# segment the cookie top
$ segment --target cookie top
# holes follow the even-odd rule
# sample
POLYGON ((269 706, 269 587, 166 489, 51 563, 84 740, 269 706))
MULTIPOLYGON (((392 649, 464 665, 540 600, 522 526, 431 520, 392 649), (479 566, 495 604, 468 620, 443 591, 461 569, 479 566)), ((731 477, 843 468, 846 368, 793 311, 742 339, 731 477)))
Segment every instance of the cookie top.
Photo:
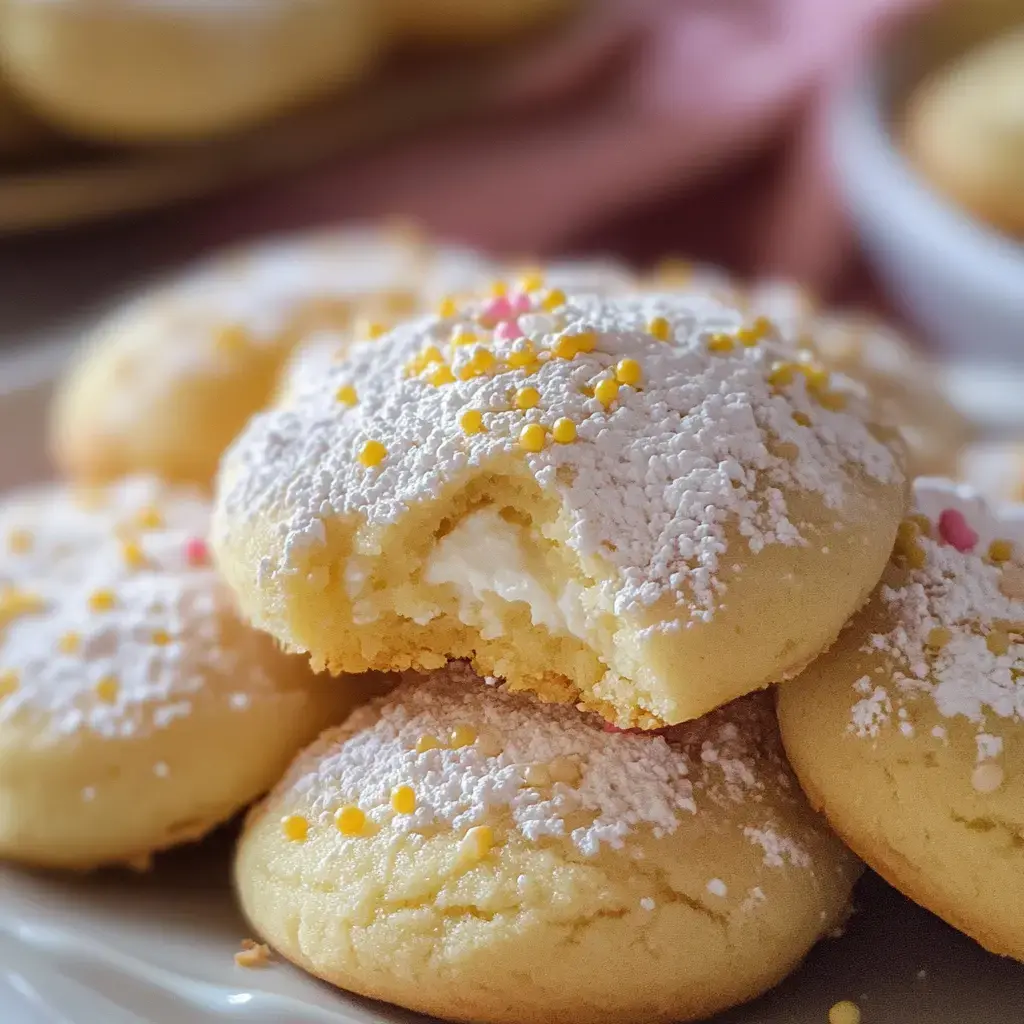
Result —
POLYGON ((463 663, 456 662, 426 677, 411 673, 391 694, 355 711, 342 729, 328 732, 297 760, 276 793, 289 791, 307 812, 307 825, 330 824, 340 807, 357 808, 364 821, 363 831, 394 830, 397 835, 451 830, 460 834, 506 814, 521 841, 567 838, 583 857, 596 857, 602 848, 621 849, 634 832, 667 836, 702 814, 729 815, 750 807, 746 841, 761 850, 766 866, 810 868, 811 858, 780 824, 777 830, 763 819, 778 794, 800 796, 785 768, 769 698, 764 695, 743 699, 696 722, 663 730, 660 734, 621 732, 566 705, 542 705, 492 680, 487 686, 463 663))
MULTIPOLYGON (((860 698, 852 706, 849 730, 862 737, 877 737, 883 725, 898 727, 906 737, 915 735, 914 708, 921 703, 944 719, 966 719, 977 727, 978 765, 998 758, 1003 746, 1002 732, 1011 724, 1017 728, 1024 717, 1024 528, 1000 522, 970 490, 924 480, 918 487, 918 504, 926 511, 903 523, 892 565, 878 595, 886 628, 869 635, 862 650, 885 656, 890 666, 885 679, 863 675, 853 686, 860 698)), ((981 774, 981 781, 999 770, 993 765, 981 774)), ((944 725, 933 726, 932 735, 940 740, 944 725)))
POLYGON ((904 485, 900 454, 873 430, 867 404, 845 379, 804 361, 762 321, 747 322, 740 311, 704 295, 572 298, 535 280, 533 288, 460 305, 398 327, 376 342, 354 346, 346 362, 331 367, 301 401, 256 417, 234 446, 221 479, 219 531, 259 513, 278 523, 285 543, 261 562, 260 576, 289 573, 298 551, 324 541, 326 519, 354 516, 372 528, 397 522, 410 505, 436 499, 461 480, 486 473, 509 475, 556 495, 569 519, 567 543, 596 567, 619 614, 639 611, 667 597, 696 617, 709 617, 721 599, 715 580, 719 565, 769 544, 802 545, 801 518, 790 516, 789 498, 806 494, 837 514, 865 477, 898 490, 904 485))
POLYGON ((44 722, 52 735, 70 735, 82 730, 107 738, 137 736, 162 728, 192 711, 193 702, 211 678, 232 679, 231 686, 221 686, 218 699, 239 710, 281 688, 264 667, 273 645, 243 627, 235 617, 230 595, 210 565, 205 540, 209 519, 209 505, 189 490, 171 488, 150 478, 131 478, 106 488, 81 491, 56 486, 9 496, 0 508, 0 722, 44 722))

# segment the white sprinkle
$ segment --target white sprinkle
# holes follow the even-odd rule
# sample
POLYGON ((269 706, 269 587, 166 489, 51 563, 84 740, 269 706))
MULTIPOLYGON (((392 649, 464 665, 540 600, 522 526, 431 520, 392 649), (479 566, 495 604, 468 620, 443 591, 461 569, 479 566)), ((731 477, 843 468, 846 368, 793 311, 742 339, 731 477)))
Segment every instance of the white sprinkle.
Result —
POLYGON ((96 791, 95 787, 89 786, 83 788, 81 791, 81 798, 83 802, 90 802, 94 800, 96 796, 96 791))
POLYGON ((239 710, 243 710, 249 707, 250 703, 250 695, 243 693, 232 693, 229 698, 229 703, 232 709, 239 710))
POLYGON ((167 778, 170 772, 169 767, 165 762, 157 762, 153 767, 153 774, 160 778, 167 778))
POLYGON ((728 889, 725 883, 720 878, 713 878, 707 883, 706 888, 709 893, 714 896, 723 898, 727 896, 728 889))
POLYGON ((645 897, 640 899, 640 905, 642 909, 649 912, 654 910, 656 905, 655 900, 649 897, 645 897))

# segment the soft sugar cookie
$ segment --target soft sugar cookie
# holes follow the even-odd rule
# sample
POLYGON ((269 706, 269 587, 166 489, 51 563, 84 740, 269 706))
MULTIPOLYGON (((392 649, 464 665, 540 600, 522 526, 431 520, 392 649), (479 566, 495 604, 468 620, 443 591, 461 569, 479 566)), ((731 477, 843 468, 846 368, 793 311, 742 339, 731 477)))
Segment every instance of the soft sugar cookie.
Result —
POLYGON ((422 296, 478 286, 492 275, 481 257, 467 250, 434 248, 402 232, 370 229, 350 229, 279 241, 217 257, 118 310, 95 330, 59 391, 53 415, 52 446, 57 464, 73 478, 99 482, 134 472, 152 472, 169 479, 209 485, 222 452, 252 414, 271 399, 282 366, 301 337, 321 327, 352 328, 359 312, 370 315, 361 329, 375 334, 385 323, 418 307, 422 296))
POLYGON ((581 298, 539 288, 461 306, 398 327, 378 342, 355 346, 296 401, 254 418, 221 468, 214 538, 220 563, 252 622, 334 672, 441 667, 449 657, 471 658, 479 671, 556 700, 575 700, 621 724, 648 727, 685 720, 800 669, 829 644, 878 581, 905 505, 901 446, 873 429, 863 403, 820 366, 794 362, 792 350, 746 325, 738 311, 704 296, 581 298))
POLYGON ((298 758, 280 785, 249 816, 236 857, 236 882, 243 909, 257 932, 286 958, 338 986, 446 1019, 489 1022, 572 1021, 576 1024, 699 1019, 759 994, 792 970, 816 941, 842 921, 859 866, 810 810, 785 764, 767 695, 749 696, 697 722, 657 734, 609 733, 599 720, 566 707, 547 707, 479 679, 457 663, 429 677, 411 680, 326 734, 298 758))
POLYGON ((270 638, 252 632, 237 619, 230 594, 209 564, 204 540, 209 520, 208 504, 188 491, 139 478, 85 493, 56 486, 7 497, 0 508, 0 856, 40 865, 83 869, 109 863, 144 863, 152 852, 201 836, 268 789, 300 747, 351 707, 353 690, 311 677, 303 664, 278 652, 270 638))
POLYGON ((1024 903, 1024 822, 1024 527, 995 520, 967 491, 924 482, 918 499, 929 517, 914 517, 902 528, 894 559, 876 596, 830 651, 797 679, 779 689, 778 710, 786 751, 809 797, 856 852, 899 889, 994 952, 1024 960, 1024 927, 1019 910, 1024 903))
POLYGON ((954 474, 959 455, 975 434, 970 424, 950 400, 940 378, 937 366, 895 329, 870 315, 820 309, 803 288, 782 282, 764 282, 752 287, 745 298, 752 315, 766 315, 784 339, 801 348, 802 358, 815 359, 863 384, 878 405, 881 414, 897 427, 908 449, 910 476, 954 474))

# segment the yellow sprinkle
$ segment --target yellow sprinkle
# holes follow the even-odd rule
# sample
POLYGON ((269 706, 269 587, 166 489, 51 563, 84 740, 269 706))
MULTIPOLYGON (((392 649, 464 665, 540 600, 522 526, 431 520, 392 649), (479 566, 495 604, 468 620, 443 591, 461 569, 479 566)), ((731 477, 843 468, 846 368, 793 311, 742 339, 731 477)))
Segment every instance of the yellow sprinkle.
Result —
POLYGON ((460 844, 460 855, 465 860, 476 862, 487 856, 494 844, 494 838, 493 829, 487 825, 481 825, 470 828, 460 844))
POLYGON ((36 613, 44 610, 45 604, 41 598, 29 592, 10 587, 8 588, 0 589, 0 628, 22 616, 36 613))
POLYGON ((469 435, 474 435, 484 431, 483 419, 483 415, 481 411, 474 409, 470 409, 463 412, 460 417, 460 426, 464 434, 469 435))
POLYGON ((926 646, 934 650, 939 650, 945 647, 952 639, 952 633, 950 629, 940 626, 931 629, 926 639, 926 646))
POLYGON ((992 630, 986 637, 986 646, 991 653, 996 656, 1002 656, 1008 653, 1010 645, 1010 637, 1003 630, 992 630))
POLYGON ((856 1004, 848 1000, 844 1000, 833 1005, 829 1011, 829 1024, 860 1024, 861 1020, 861 1012, 856 1004))
POLYGON ((356 405, 358 401, 356 389, 352 384, 343 384, 338 389, 335 396, 337 401, 341 404, 351 407, 356 405))
POLYGON ((514 400, 517 408, 521 410, 527 410, 536 407, 540 400, 540 393, 536 388, 529 386, 517 389, 514 400))
POLYGON ((14 693, 18 689, 20 681, 18 674, 15 670, 5 670, 0 673, 0 699, 4 699, 14 693))
POLYGON ((518 347, 510 351, 506 357, 507 363, 513 368, 523 368, 531 363, 535 360, 536 352, 531 342, 527 341, 518 347))
POLYGON ((381 442, 374 440, 368 440, 363 445, 358 456, 358 461, 364 466, 368 468, 372 468, 381 464, 387 456, 387 449, 381 442))
POLYGON ((24 554, 31 550, 34 540, 32 533, 27 530, 21 529, 15 529, 10 532, 8 536, 8 548, 11 553, 16 554, 24 554))
POLYGON ((708 350, 715 353, 727 353, 733 351, 734 347, 734 339, 727 333, 720 332, 711 335, 707 344, 708 350))
POLYGON ((475 333, 464 327, 459 327, 453 333, 450 341, 451 345, 459 347, 477 343, 479 339, 475 333))
POLYGON ((122 557, 127 565, 132 568, 137 568, 142 566, 145 562, 145 557, 141 547, 136 541, 126 541, 122 546, 122 557))
POLYGON ((924 567, 927 561, 927 556, 925 551, 918 543, 912 543, 901 552, 909 568, 920 569, 924 567))
POLYGON ((834 412, 839 412, 845 409, 847 404, 847 399, 845 395, 838 392, 826 391, 817 396, 820 404, 825 408, 834 412))
POLYGON ((800 456, 800 449, 795 443, 789 442, 777 442, 773 448, 774 454, 789 461, 794 461, 800 456))
POLYGON ((629 358, 624 358, 618 362, 615 368, 616 379, 622 384, 631 386, 635 386, 640 382, 642 375, 640 364, 636 360, 629 358))
POLYGON ((392 809, 397 813, 402 814, 411 814, 415 811, 417 802, 414 790, 409 785, 400 785, 392 789, 390 801, 392 809))
POLYGON ((172 637, 166 630, 158 629, 153 632, 151 636, 151 642, 156 646, 169 646, 172 642, 172 637))
POLYGON ((466 724, 458 724, 452 730, 449 737, 449 749, 459 749, 471 745, 476 741, 478 733, 474 727, 466 724))
POLYGON ((563 417, 555 421, 552 428, 552 437, 557 443, 564 444, 568 444, 574 442, 577 437, 577 430, 576 425, 571 419, 563 417))
POLYGON ((793 420, 799 425, 806 427, 811 427, 811 420, 809 416, 803 412, 797 411, 792 414, 793 420))
POLYGON ((457 315, 458 311, 458 306, 452 297, 445 297, 440 302, 438 308, 438 316, 446 319, 457 315))
POLYGON ((388 327, 383 323, 372 321, 365 321, 359 325, 358 332, 358 337, 364 340, 375 340, 379 338, 388 331, 388 327))
POLYGON ((909 522, 915 525, 920 535, 927 537, 931 537, 933 529, 933 525, 930 519, 926 516, 920 513, 911 513, 904 522, 909 522))
POLYGON ((221 352, 228 355, 237 354, 245 350, 248 344, 248 334, 241 325, 231 324, 219 328, 214 339, 215 347, 221 352))
POLYGON ((295 842, 305 842, 307 838, 309 825, 307 819, 300 815, 289 815, 282 818, 281 823, 283 833, 288 840, 295 842))
POLYGON ((556 288, 549 291, 545 297, 542 303, 543 308, 549 312, 565 305, 567 300, 564 290, 556 288))
POLYGON ((796 364, 789 362, 777 362, 773 364, 770 374, 768 377, 768 383, 775 387, 782 387, 791 384, 795 379, 796 373, 798 372, 796 364))
POLYGON ((552 353, 557 357, 563 359, 570 360, 574 358, 578 352, 577 343, 575 336, 565 335, 561 335, 556 341, 551 349, 552 353))
POLYGON ((436 363, 444 363, 444 358, 439 348, 434 345, 428 345, 419 353, 419 358, 425 366, 436 363))
POLYGON ((594 351, 597 346, 598 337, 595 331, 584 331, 572 336, 578 353, 589 353, 594 351))
POLYGON ((478 348, 472 355, 470 362, 479 373, 484 373, 491 369, 495 365, 496 359, 494 354, 490 350, 483 348, 478 348))
POLYGON ((551 784, 550 772, 545 764, 531 764, 526 767, 524 774, 524 780, 528 786, 535 787, 543 787, 551 784))
POLYGON ((424 753, 431 750, 440 748, 442 746, 441 742, 436 736, 429 734, 425 734, 420 736, 416 743, 415 750, 416 753, 424 753))
POLYGON ((519 436, 519 444, 524 450, 535 453, 539 452, 543 449, 545 442, 545 429, 541 424, 531 423, 523 427, 519 436))
POLYGON ((688 261, 678 257, 666 257, 657 264, 654 271, 654 276, 660 281, 672 284, 683 284, 691 278, 693 271, 692 264, 688 261))
POLYGON ((508 287, 506 282, 502 280, 496 280, 491 285, 489 290, 490 294, 493 298, 502 298, 508 294, 508 287))
POLYGON ((991 542, 988 549, 988 556, 990 560, 996 563, 1001 563, 1006 562, 1012 559, 1014 550, 1012 541, 1001 539, 996 539, 991 542))
POLYGON ((771 320, 765 316, 761 315, 756 317, 751 326, 751 330, 760 338, 765 337, 774 332, 774 326, 771 320))
POLYGON ((116 677, 112 675, 108 675, 101 678, 96 684, 94 690, 97 698, 102 702, 108 704, 114 704, 117 700, 120 688, 119 683, 116 677))
POLYGON ((519 287, 524 292, 531 292, 541 290, 544 286, 544 277, 542 272, 538 270, 532 270, 524 273, 519 280, 519 287))
POLYGON ((830 378, 830 374, 828 370, 821 366, 814 363, 802 362, 797 364, 797 369, 805 378, 808 388, 814 391, 819 391, 825 389, 828 385, 830 378))
POLYGON ((655 338, 660 341, 665 342, 669 341, 672 335, 672 330, 670 322, 664 316, 659 316, 651 319, 647 325, 647 331, 655 338))
POLYGON ((92 610, 98 612, 107 611, 114 607, 116 599, 114 593, 107 589, 101 589, 94 592, 89 599, 89 605, 92 610))
POLYGON ((70 655, 75 653, 80 649, 81 643, 81 638, 79 634, 75 632, 69 632, 61 636, 58 642, 58 648, 61 653, 70 655))
POLYGON ((559 782, 572 786, 576 785, 580 779, 580 769, 576 762, 567 757, 560 756, 553 759, 547 766, 552 782, 559 782))
POLYGON ((736 333, 736 340, 744 347, 750 348, 756 346, 763 337, 753 326, 742 326, 736 333))
POLYGON ((594 395, 601 404, 606 408, 612 404, 618 397, 619 389, 619 385, 618 381, 608 378, 604 378, 595 386, 594 395))
POLYGON ((164 520, 162 515, 158 509, 150 506, 139 511, 136 517, 136 523, 140 529, 160 529, 164 524, 164 520))
POLYGON ((456 379, 449 366, 445 365, 440 365, 432 369, 429 373, 427 378, 430 384, 436 387, 453 383, 456 379))
POLYGON ((366 815, 359 807, 353 804, 349 804, 338 809, 334 816, 334 824, 339 832, 347 836, 358 836, 364 832, 366 825, 366 815))

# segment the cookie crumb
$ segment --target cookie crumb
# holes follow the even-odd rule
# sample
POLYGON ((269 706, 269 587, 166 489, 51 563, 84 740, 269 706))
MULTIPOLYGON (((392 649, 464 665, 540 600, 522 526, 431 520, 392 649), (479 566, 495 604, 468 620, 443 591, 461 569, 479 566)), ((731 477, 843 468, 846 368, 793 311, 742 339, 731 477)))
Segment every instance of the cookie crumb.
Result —
POLYGON ((859 1007, 851 1001, 847 1000, 843 1000, 835 1004, 830 1008, 828 1016, 829 1024, 860 1024, 861 1020, 861 1013, 859 1007))
POLYGON ((236 965, 249 969, 263 968, 270 963, 270 951, 268 946, 249 938, 242 940, 240 951, 233 954, 236 965))

